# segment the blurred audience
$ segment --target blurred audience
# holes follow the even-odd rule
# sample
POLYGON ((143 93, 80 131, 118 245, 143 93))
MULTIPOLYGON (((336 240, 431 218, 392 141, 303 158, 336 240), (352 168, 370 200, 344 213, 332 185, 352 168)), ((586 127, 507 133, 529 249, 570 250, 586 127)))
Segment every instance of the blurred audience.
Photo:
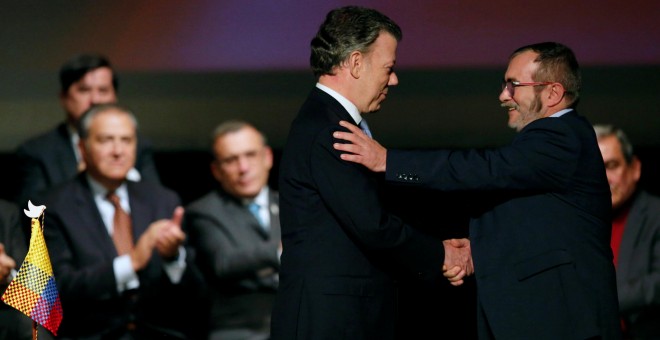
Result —
POLYGON ((607 176, 611 192, 613 214, 611 243, 616 271, 620 313, 625 339, 660 339, 660 198, 651 195, 638 187, 641 171, 641 162, 634 154, 632 145, 623 130, 611 125, 595 125, 595 129, 599 145, 605 164, 607 176))
POLYGON ((49 191, 45 203, 48 208, 44 231, 65 314, 58 334, 63 338, 128 339, 152 339, 164 337, 175 339, 199 338, 203 329, 198 306, 205 284, 183 246, 185 235, 181 227, 183 212, 177 194, 157 184, 145 181, 135 182, 126 179, 135 162, 137 139, 137 124, 135 116, 127 109, 116 104, 104 104, 92 107, 81 119, 79 124, 81 158, 86 164, 85 170, 76 177, 49 191))
MULTIPOLYGON (((77 129, 77 123, 83 113, 96 104, 117 102, 118 79, 110 63, 105 57, 95 54, 80 54, 74 56, 63 64, 59 72, 60 90, 60 103, 66 115, 65 120, 53 129, 31 139, 18 147, 17 152, 19 163, 20 191, 15 199, 20 206, 26 205, 28 198, 37 204, 42 202, 35 195, 55 185, 72 178, 85 168, 85 163, 77 147, 79 137, 77 129)), ((137 181, 141 179, 158 182, 159 178, 153 160, 151 147, 140 137, 135 168, 131 169, 127 178, 137 181)))
POLYGON ((210 339, 268 339, 272 305, 278 282, 280 235, 278 196, 276 192, 268 187, 268 176, 273 164, 273 155, 264 135, 252 125, 243 121, 229 121, 217 126, 213 135, 211 172, 219 184, 216 189, 187 206, 184 226, 190 233, 190 245, 196 250, 197 262, 209 285, 211 309, 209 317, 210 339))

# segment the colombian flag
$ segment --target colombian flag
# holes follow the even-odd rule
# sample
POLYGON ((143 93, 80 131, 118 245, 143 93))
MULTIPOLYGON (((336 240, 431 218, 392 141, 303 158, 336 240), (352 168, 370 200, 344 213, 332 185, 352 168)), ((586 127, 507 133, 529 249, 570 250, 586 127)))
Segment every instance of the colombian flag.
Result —
POLYGON ((3 294, 2 301, 20 311, 56 335, 62 319, 62 310, 59 295, 57 290, 50 260, 40 224, 38 218, 31 218, 31 237, 28 253, 16 276, 3 294))

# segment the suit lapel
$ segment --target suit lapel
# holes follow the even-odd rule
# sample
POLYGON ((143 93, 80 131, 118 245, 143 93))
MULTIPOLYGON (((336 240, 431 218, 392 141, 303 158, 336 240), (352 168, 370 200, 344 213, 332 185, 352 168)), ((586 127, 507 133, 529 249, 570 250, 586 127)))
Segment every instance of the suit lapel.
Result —
POLYGON ((75 152, 72 148, 71 139, 65 122, 58 127, 58 133, 61 143, 57 145, 52 146, 58 150, 52 154, 57 156, 54 162, 59 168, 62 175, 58 176, 52 175, 51 177, 55 179, 59 179, 58 182, 60 182, 75 177, 78 172, 77 165, 77 161, 75 156, 75 152))
POLYGON ((153 220, 150 214, 150 209, 148 203, 135 187, 136 184, 130 181, 126 181, 129 199, 129 203, 131 210, 130 214, 132 223, 133 233, 133 238, 136 243, 140 236, 144 233, 153 220))
POLYGON ((642 193, 640 193, 634 200, 626 221, 623 235, 620 246, 617 270, 620 277, 625 278, 627 273, 630 268, 634 268, 633 261, 635 261, 635 254, 634 250, 639 241, 642 231, 640 227, 645 225, 645 220, 647 206, 642 193))
POLYGON ((101 216, 88 183, 84 175, 78 175, 77 180, 79 185, 75 187, 73 200, 77 208, 78 213, 77 215, 81 222, 75 225, 84 226, 84 229, 88 234, 91 239, 90 243, 102 248, 102 252, 107 259, 112 259, 117 255, 115 247, 101 216))

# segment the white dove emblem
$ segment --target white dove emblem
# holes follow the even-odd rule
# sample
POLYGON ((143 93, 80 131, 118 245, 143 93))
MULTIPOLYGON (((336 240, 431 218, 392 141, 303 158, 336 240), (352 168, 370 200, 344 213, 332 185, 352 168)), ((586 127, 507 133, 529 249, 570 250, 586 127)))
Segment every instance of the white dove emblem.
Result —
POLYGON ((33 205, 31 201, 29 199, 28 204, 28 206, 29 210, 24 209, 24 213, 29 217, 34 218, 38 218, 43 212, 46 208, 46 206, 45 205, 41 205, 37 206, 33 205))

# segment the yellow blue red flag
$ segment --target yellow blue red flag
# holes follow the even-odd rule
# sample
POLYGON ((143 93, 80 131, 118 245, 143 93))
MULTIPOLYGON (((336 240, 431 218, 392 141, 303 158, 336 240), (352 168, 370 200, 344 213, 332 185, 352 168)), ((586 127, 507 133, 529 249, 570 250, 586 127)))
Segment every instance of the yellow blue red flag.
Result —
POLYGON ((56 285, 48 252, 39 220, 33 217, 31 221, 31 237, 28 253, 16 276, 3 294, 2 299, 5 303, 20 311, 45 328, 56 335, 63 315, 59 294, 56 285))

